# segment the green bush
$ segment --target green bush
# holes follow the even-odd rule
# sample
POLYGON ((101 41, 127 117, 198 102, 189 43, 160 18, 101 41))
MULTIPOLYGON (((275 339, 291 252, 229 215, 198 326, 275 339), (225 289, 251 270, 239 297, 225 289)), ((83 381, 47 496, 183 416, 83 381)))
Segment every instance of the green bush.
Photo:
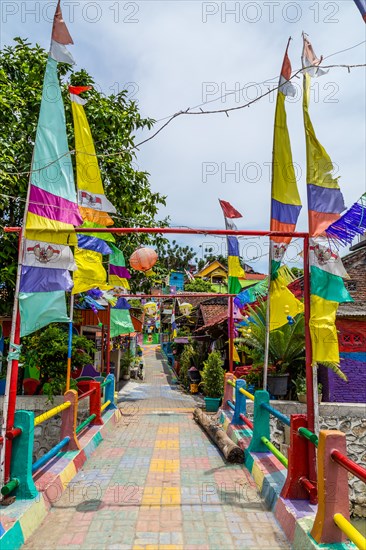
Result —
POLYGON ((204 388, 204 392, 207 397, 216 398, 222 398, 224 391, 224 380, 225 372, 222 367, 223 363, 220 353, 218 351, 214 351, 209 354, 208 359, 204 363, 204 368, 202 372, 202 384, 204 388))
MULTIPOLYGON (((23 346, 22 353, 25 355, 31 353, 32 357, 40 368, 40 386, 38 392, 42 391, 46 395, 52 400, 55 395, 61 395, 65 392, 66 386, 67 359, 68 343, 68 329, 66 329, 54 324, 33 334, 34 335, 23 338, 22 342, 23 346)), ((84 336, 73 335, 72 340, 72 358, 71 362, 73 370, 77 370, 88 364, 93 363, 92 355, 95 350, 95 344, 84 336)), ((71 378, 70 385, 71 388, 76 388, 76 382, 71 378)))
POLYGON ((179 380, 186 390, 189 388, 188 370, 193 365, 195 356, 195 352, 193 346, 190 344, 185 344, 182 352, 180 356, 180 363, 179 380))

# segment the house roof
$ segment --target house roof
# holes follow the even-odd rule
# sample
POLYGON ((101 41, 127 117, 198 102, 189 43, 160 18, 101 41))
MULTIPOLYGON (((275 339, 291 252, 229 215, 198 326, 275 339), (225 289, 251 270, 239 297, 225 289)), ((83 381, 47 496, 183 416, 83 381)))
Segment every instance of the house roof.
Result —
POLYGON ((204 325, 210 323, 212 319, 214 319, 219 316, 225 315, 227 317, 228 306, 227 305, 213 304, 200 304, 200 309, 202 313, 203 321, 204 325))
POLYGON ((352 302, 339 305, 337 313, 337 318, 346 318, 353 317, 362 318, 366 318, 366 301, 355 301, 357 302, 352 302))
POLYGON ((225 313, 219 313, 216 315, 210 318, 208 322, 204 325, 195 330, 195 333, 200 333, 220 324, 226 321, 227 321, 227 307, 225 313))
POLYGON ((227 268, 221 264, 217 259, 206 266, 195 274, 195 277, 204 277, 208 275, 214 271, 218 269, 220 269, 226 273, 227 275, 227 268))

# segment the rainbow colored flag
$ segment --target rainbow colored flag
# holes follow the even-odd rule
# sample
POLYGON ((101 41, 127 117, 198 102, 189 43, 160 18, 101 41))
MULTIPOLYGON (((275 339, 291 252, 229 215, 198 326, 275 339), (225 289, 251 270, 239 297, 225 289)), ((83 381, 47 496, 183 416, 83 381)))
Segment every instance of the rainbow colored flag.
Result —
MULTIPOLYGON (((228 292, 231 294, 238 294, 241 290, 240 279, 245 279, 245 272, 240 263, 239 241, 236 236, 229 235, 227 236, 228 256, 228 292)), ((237 218, 241 218, 242 216, 231 204, 226 201, 219 199, 220 205, 224 215, 226 229, 237 230, 236 226, 232 220, 237 218)))
MULTIPOLYGON (((78 198, 79 209, 83 219, 83 227, 104 227, 113 225, 113 221, 108 212, 116 213, 115 209, 105 196, 99 167, 91 131, 85 112, 84 107, 86 100, 80 97, 81 93, 91 89, 91 86, 69 86, 70 95, 74 125, 78 198)), ((74 275, 74 284, 73 295, 98 287, 103 291, 112 288, 107 282, 107 272, 103 265, 102 255, 112 254, 111 246, 105 241, 114 242, 113 236, 107 233, 97 234, 77 234, 78 245, 75 249, 75 257, 78 269, 74 275)))
POLYGON ((112 253, 109 260, 109 284, 116 287, 120 287, 124 288, 128 290, 130 287, 128 281, 131 277, 130 273, 126 267, 126 264, 123 252, 116 247, 112 243, 111 245, 112 253))
MULTIPOLYGON (((290 80, 292 70, 290 60, 288 55, 289 41, 287 45, 281 69, 276 105, 274 127, 271 202, 271 218, 270 227, 271 231, 295 232, 297 221, 302 207, 297 185, 296 176, 293 164, 291 145, 287 124, 287 118, 285 106, 286 96, 295 96, 295 89, 290 80)), ((269 317, 269 329, 274 330, 288 323, 290 319, 303 311, 303 305, 292 293, 287 287, 293 279, 288 269, 281 264, 288 246, 291 241, 291 237, 271 237, 270 246, 270 258, 269 317)))
POLYGON ((329 240, 322 236, 328 227, 339 219, 341 212, 345 210, 343 196, 338 184, 338 179, 332 175, 333 165, 328 154, 317 138, 309 114, 309 92, 312 77, 321 76, 325 72, 317 68, 322 60, 317 58, 307 36, 303 35, 304 44, 302 57, 304 70, 303 110, 307 156, 307 173, 308 211, 310 239, 311 304, 310 327, 312 341, 313 363, 322 363, 327 362, 336 364, 340 362, 338 341, 335 323, 336 315, 339 303, 353 301, 344 284, 343 278, 348 277, 336 250, 329 240))
POLYGON ((73 42, 63 19, 59 1, 54 18, 51 46, 45 72, 42 97, 35 141, 28 194, 29 198, 25 215, 25 228, 22 249, 19 301, 20 319, 20 335, 25 336, 53 322, 70 322, 66 310, 65 291, 72 290, 73 284, 69 271, 74 271, 76 267, 69 245, 78 243, 74 227, 82 223, 76 200, 72 164, 68 148, 64 107, 57 71, 58 62, 74 63, 72 57, 65 46, 73 42))

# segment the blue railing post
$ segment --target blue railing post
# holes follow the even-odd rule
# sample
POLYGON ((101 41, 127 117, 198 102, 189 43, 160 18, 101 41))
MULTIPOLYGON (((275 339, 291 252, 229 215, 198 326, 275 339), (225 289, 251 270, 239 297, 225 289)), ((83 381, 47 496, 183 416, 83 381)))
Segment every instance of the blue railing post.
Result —
POLYGON ((240 388, 246 389, 247 385, 245 381, 241 379, 237 379, 235 389, 235 409, 233 417, 231 424, 238 425, 245 425, 244 421, 240 418, 240 414, 244 414, 246 417, 246 396, 240 392, 240 388))
POLYGON ((34 444, 34 413, 31 411, 25 411, 21 410, 15 412, 15 416, 14 423, 16 427, 21 429, 22 433, 13 440, 12 447, 11 465, 10 469, 12 478, 18 479, 19 483, 18 487, 14 490, 14 494, 20 499, 28 500, 34 498, 39 494, 33 480, 32 473, 32 459, 34 444))
POLYGON ((109 374, 106 378, 107 382, 109 380, 111 381, 105 386, 104 397, 104 404, 108 401, 110 401, 110 403, 106 409, 104 410, 108 410, 117 409, 117 407, 115 403, 115 378, 113 374, 109 374))
POLYGON ((269 411, 262 407, 262 403, 269 404, 269 393, 264 390, 257 390, 254 395, 254 425, 252 438, 248 448, 248 452, 268 452, 268 449, 261 440, 263 436, 270 440, 270 416, 269 411))

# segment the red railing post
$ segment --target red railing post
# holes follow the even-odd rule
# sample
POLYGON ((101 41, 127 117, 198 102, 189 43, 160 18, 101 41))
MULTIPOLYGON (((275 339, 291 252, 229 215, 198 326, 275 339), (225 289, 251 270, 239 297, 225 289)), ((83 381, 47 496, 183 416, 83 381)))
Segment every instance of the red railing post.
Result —
POLYGON ((318 452, 318 508, 311 535, 318 544, 337 543, 344 542, 346 538, 342 531, 336 525, 333 518, 336 513, 341 513, 349 522, 349 491, 347 470, 332 460, 331 453, 335 448, 347 457, 346 438, 345 434, 337 430, 321 430, 319 435, 318 452))
MULTIPOLYGON (((288 451, 288 471, 286 481, 280 495, 282 498, 299 500, 309 498, 309 494, 301 481, 302 478, 308 479, 309 475, 308 452, 307 446, 312 444, 299 434, 298 430, 301 426, 307 428, 307 420, 306 415, 298 414, 293 414, 290 420, 290 445, 288 451)), ((314 493, 310 492, 310 500, 312 504, 316 504, 317 500, 314 493)))
POLYGON ((100 382, 94 381, 90 381, 90 389, 95 389, 95 391, 90 395, 89 400, 90 408, 89 415, 95 414, 96 415, 90 425, 103 425, 104 423, 102 419, 101 412, 101 393, 100 382))
POLYGON ((78 396, 77 391, 73 390, 68 390, 64 395, 64 402, 70 401, 71 405, 68 409, 64 410, 61 414, 61 425, 60 440, 62 440, 66 437, 70 437, 69 443, 65 446, 65 450, 69 451, 81 449, 76 433, 77 422, 78 404, 78 396))

